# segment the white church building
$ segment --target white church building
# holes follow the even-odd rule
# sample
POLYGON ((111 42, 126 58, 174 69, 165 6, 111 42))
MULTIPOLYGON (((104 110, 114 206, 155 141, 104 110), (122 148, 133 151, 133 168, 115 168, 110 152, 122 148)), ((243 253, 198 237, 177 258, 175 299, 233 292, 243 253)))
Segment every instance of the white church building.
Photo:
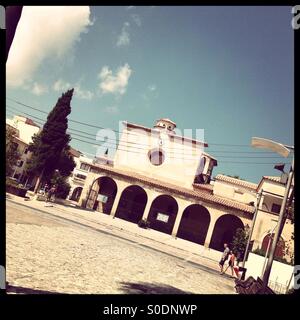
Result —
MULTIPOLYGON (((82 207, 97 211, 101 214, 105 214, 137 224, 140 220, 147 220, 150 224, 150 228, 167 234, 171 237, 184 239, 215 250, 222 250, 225 242, 230 243, 238 228, 250 228, 254 214, 257 193, 262 184, 257 184, 217 174, 215 181, 211 181, 213 169, 217 164, 217 160, 204 151, 208 145, 206 142, 180 136, 175 133, 176 124, 168 119, 158 119, 152 129, 141 125, 125 122, 121 137, 113 161, 106 164, 86 163, 86 177, 77 203, 82 207)), ((269 234, 272 222, 278 213, 274 212, 270 209, 266 210, 261 207, 261 212, 258 216, 259 225, 255 228, 252 239, 254 247, 261 248, 265 236, 269 234)), ((286 226, 283 233, 287 241, 291 239, 292 226, 286 226)), ((279 182, 275 180, 276 188, 285 188, 279 182)), ((276 204, 283 197, 279 195, 275 199, 276 204)), ((269 196, 266 201, 272 201, 269 196)))

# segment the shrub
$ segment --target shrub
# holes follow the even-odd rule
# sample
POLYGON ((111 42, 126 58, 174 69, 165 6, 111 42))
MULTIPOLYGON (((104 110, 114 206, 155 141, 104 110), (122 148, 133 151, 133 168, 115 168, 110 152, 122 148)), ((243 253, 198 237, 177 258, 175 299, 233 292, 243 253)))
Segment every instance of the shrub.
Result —
POLYGON ((253 253, 261 256, 265 256, 266 252, 262 249, 260 248, 256 248, 256 249, 251 252, 253 253))
POLYGON ((56 195, 55 195, 57 198, 66 199, 66 198, 68 195, 70 191, 71 187, 66 181, 64 181, 59 184, 58 183, 57 190, 56 195))
MULTIPOLYGON (((293 263, 288 261, 286 258, 282 257, 278 257, 274 256, 274 260, 279 262, 291 265, 293 265, 293 263)), ((256 248, 252 253, 265 257, 266 255, 266 251, 264 249, 260 248, 256 248)))
POLYGON ((239 261, 243 260, 247 243, 248 239, 248 233, 244 229, 238 228, 234 236, 230 247, 237 257, 238 262, 239 261))
POLYGON ((138 225, 141 229, 142 228, 146 229, 150 227, 150 222, 146 220, 142 219, 140 221, 139 219, 138 225))
POLYGON ((66 181, 66 177, 61 176, 59 173, 55 173, 51 180, 51 185, 54 185, 54 183, 57 187, 55 197, 63 199, 66 199, 69 193, 71 188, 70 184, 66 181))

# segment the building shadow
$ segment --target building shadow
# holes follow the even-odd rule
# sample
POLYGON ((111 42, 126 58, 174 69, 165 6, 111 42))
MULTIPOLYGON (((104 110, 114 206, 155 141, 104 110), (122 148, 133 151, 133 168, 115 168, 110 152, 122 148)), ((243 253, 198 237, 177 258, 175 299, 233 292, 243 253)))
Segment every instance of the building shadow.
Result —
POLYGON ((126 294, 193 294, 192 292, 184 291, 175 287, 169 285, 152 283, 141 282, 137 283, 129 282, 120 282, 121 286, 121 290, 126 294))
POLYGON ((79 206, 80 205, 69 203, 71 204, 63 203, 62 203, 58 201, 55 201, 51 203, 56 204, 57 204, 61 206, 66 208, 70 208, 78 210, 81 212, 84 211, 92 212, 96 211, 94 209, 86 208, 79 206))
POLYGON ((6 293, 24 294, 61 294, 63 293, 49 291, 36 289, 29 288, 18 286, 11 285, 7 284, 6 287, 6 293))

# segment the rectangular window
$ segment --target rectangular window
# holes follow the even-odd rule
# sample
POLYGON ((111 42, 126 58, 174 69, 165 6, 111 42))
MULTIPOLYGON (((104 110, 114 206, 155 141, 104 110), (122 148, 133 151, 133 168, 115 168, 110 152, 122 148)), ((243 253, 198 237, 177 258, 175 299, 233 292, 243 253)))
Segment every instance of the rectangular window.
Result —
POLYGON ((280 213, 281 205, 275 204, 273 202, 272 206, 271 211, 275 213, 280 213))
POLYGON ((100 173, 100 169, 93 167, 92 166, 90 172, 95 173, 100 173))
POLYGON ((28 152, 28 148, 27 148, 24 150, 24 154, 27 154, 28 152))
POLYGON ((81 174, 75 174, 75 178, 76 177, 80 179, 85 180, 86 178, 86 176, 81 174))
POLYGON ((81 169, 87 171, 89 170, 90 166, 89 165, 85 163, 81 163, 80 168, 81 169))

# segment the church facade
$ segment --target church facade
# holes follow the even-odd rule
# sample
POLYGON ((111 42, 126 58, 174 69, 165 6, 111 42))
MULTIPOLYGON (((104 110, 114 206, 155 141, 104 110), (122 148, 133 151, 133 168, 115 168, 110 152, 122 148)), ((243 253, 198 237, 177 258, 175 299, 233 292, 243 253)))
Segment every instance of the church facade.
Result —
MULTIPOLYGON (((187 240, 212 249, 221 251, 225 242, 230 244, 238 228, 250 228, 255 210, 256 193, 257 185, 252 183, 235 179, 229 181, 218 175, 215 182, 211 183, 212 170, 217 164, 217 160, 204 151, 208 145, 206 142, 180 136, 175 133, 176 124, 168 119, 159 119, 152 128, 126 122, 114 158, 113 162, 89 164, 89 168, 78 204, 82 207, 97 211, 101 214, 105 214, 137 224, 142 220, 149 222, 150 228, 177 238, 187 240)), ((261 242, 258 238, 265 230, 254 230, 253 237, 257 246, 261 242)))

